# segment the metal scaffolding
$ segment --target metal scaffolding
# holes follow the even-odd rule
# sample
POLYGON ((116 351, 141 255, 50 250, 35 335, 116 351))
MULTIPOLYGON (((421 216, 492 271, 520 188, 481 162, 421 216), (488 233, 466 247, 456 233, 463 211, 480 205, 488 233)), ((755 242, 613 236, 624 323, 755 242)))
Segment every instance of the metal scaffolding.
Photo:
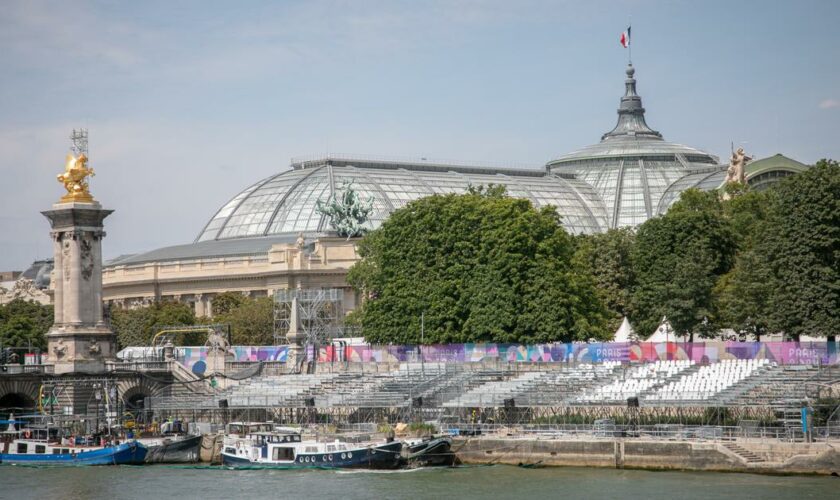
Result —
POLYGON ((299 308, 298 313, 302 329, 306 336, 306 345, 316 346, 328 343, 332 338, 344 336, 344 326, 343 290, 338 288, 328 289, 280 289, 274 291, 274 341, 278 346, 286 343, 286 334, 290 328, 291 311, 293 299, 297 298, 299 308))

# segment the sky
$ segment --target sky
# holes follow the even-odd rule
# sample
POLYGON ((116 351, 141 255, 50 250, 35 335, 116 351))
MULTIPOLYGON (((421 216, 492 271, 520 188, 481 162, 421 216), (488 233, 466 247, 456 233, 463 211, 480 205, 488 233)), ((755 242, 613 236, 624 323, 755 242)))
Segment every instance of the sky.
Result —
POLYGON ((840 1, 762 1, 475 1, 161 1, 138 2, 5 0, 0 15, 0 251, 0 270, 23 270, 35 259, 52 257, 48 222, 41 214, 64 193, 55 176, 62 171, 72 128, 86 127, 90 135, 91 190, 98 201, 115 212, 106 219, 105 259, 191 241, 221 205, 251 183, 288 168, 291 158, 337 153, 484 162, 538 168, 557 156, 597 142, 615 123, 628 52, 619 45, 620 33, 632 22, 632 55, 649 125, 669 140, 702 149, 727 159, 732 142, 758 158, 780 153, 810 164, 823 157, 840 159, 840 39, 836 35, 840 1))

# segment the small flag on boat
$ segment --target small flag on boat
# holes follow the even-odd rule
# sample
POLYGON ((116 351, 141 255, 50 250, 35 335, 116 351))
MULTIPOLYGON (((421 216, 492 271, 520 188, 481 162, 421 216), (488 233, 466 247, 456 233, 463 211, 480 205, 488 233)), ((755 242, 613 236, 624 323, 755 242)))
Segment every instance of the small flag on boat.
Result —
POLYGON ((620 40, 620 44, 625 48, 628 48, 630 44, 631 34, 631 28, 632 27, 628 26, 627 30, 621 34, 620 40))

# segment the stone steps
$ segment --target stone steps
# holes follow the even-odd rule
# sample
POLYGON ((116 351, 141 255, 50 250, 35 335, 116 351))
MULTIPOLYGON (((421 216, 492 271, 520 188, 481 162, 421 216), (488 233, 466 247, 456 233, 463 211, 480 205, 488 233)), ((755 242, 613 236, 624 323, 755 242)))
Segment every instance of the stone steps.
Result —
POLYGON ((740 457, 748 464, 767 462, 763 458, 756 454, 750 451, 735 443, 728 442, 723 444, 728 450, 740 457))

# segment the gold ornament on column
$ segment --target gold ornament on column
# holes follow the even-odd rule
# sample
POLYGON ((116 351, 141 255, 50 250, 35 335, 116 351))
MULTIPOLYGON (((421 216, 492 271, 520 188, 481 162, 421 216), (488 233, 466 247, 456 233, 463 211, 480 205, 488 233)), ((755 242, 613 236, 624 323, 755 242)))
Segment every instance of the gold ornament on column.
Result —
POLYGON ((60 202, 92 202, 95 200, 90 193, 87 177, 95 175, 93 169, 87 166, 88 157, 83 153, 80 153, 78 157, 69 152, 66 158, 65 171, 57 176, 58 181, 62 183, 68 193, 61 197, 60 202))

